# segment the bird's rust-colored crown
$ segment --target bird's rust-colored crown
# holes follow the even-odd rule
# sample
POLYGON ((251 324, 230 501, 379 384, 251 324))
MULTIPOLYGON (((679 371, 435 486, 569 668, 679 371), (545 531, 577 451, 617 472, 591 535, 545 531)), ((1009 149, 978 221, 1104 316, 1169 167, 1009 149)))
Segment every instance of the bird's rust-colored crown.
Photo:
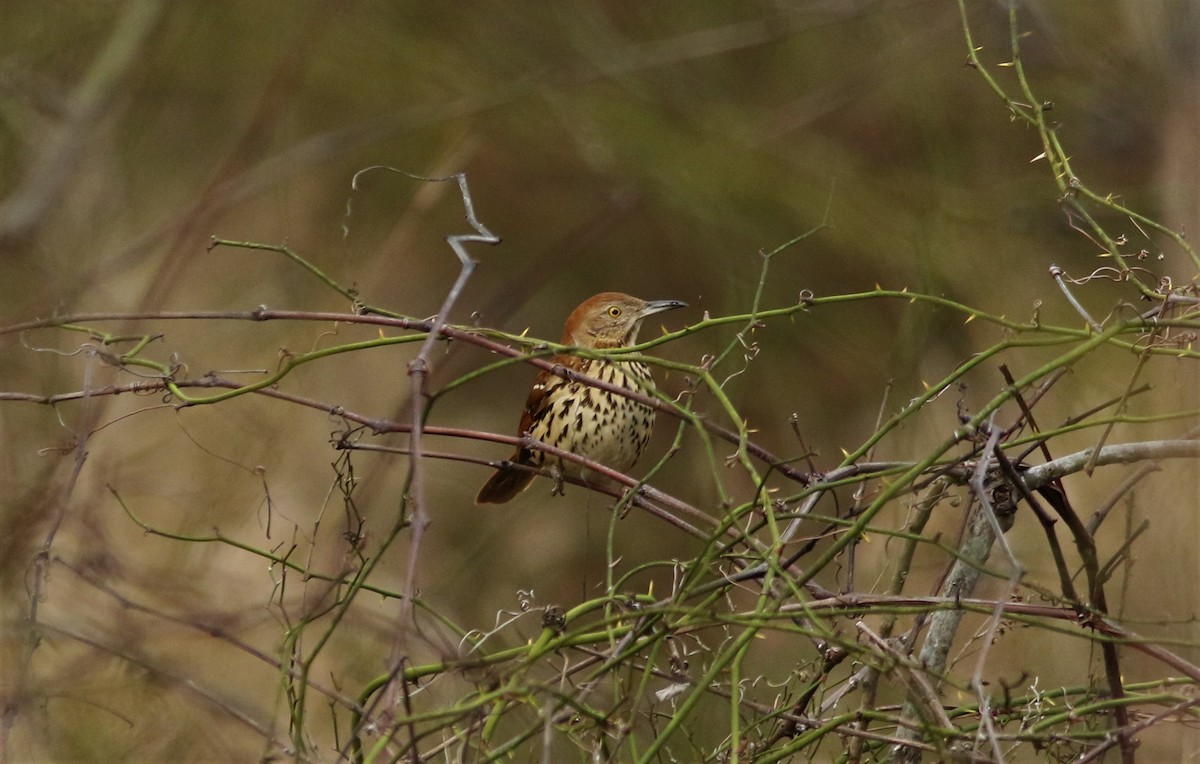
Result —
POLYGON ((644 318, 657 313, 686 306, 683 302, 671 300, 646 301, 626 294, 615 292, 606 292, 595 295, 582 303, 568 316, 565 325, 562 343, 585 348, 600 348, 623 347, 635 344, 638 332, 644 318))

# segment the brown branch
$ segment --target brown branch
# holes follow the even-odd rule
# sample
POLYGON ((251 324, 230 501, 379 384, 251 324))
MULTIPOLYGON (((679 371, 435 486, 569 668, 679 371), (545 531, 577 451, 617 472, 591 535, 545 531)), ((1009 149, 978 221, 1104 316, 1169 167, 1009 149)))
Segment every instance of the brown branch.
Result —
MULTIPOLYGON (((433 333, 435 328, 432 320, 350 313, 278 310, 261 306, 253 311, 189 311, 101 312, 72 314, 46 319, 36 319, 0 328, 0 335, 86 323, 103 322, 126 322, 146 320, 219 320, 254 321, 287 320, 329 322, 389 327, 404 330, 433 333)), ((637 401, 678 419, 683 419, 687 416, 672 404, 641 392, 581 375, 543 358, 528 355, 521 349, 491 338, 480 330, 448 325, 437 326, 436 335, 470 344, 495 354, 516 358, 535 367, 572 381, 578 381, 637 401)), ((747 451, 780 473, 806 486, 811 476, 794 468, 758 444, 747 440, 747 451)), ((739 434, 697 415, 696 420, 705 430, 734 445, 740 445, 739 434)), ((379 432, 403 432, 406 425, 381 422, 379 432)), ((531 340, 528 345, 547 344, 531 340)))

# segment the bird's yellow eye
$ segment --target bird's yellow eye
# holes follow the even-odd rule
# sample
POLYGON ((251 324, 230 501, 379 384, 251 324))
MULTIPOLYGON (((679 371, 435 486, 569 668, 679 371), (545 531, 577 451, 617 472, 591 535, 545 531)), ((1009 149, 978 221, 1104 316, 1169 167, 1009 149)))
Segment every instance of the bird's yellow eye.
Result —
POLYGON ((619 317, 622 312, 619 306, 610 306, 607 311, 610 316, 614 318, 619 317))

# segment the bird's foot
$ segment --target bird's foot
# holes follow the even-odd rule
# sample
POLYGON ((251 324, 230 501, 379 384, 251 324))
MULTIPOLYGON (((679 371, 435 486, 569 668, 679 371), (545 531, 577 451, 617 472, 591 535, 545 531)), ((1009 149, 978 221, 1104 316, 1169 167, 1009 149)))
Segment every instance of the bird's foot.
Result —
POLYGON ((638 498, 644 498, 648 495, 647 486, 640 485, 633 488, 626 489, 618 503, 620 510, 618 515, 619 519, 624 519, 635 505, 638 498))
POLYGON ((563 474, 560 465, 555 464, 550 466, 551 476, 553 481, 552 496, 561 496, 565 494, 563 474))

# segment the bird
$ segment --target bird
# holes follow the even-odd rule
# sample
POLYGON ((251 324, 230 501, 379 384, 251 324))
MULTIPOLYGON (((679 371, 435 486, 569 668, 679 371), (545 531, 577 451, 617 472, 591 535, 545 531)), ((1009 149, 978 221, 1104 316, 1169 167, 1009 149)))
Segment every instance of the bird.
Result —
MULTIPOLYGON (((639 401, 543 370, 532 387, 520 420, 517 437, 528 436, 623 473, 632 468, 649 441, 655 415, 654 409, 639 401)), ((561 344, 594 351, 633 346, 644 318, 688 305, 678 300, 644 300, 618 292, 602 292, 582 302, 566 319, 561 344)), ((653 388, 650 369, 642 362, 584 358, 566 353, 553 356, 550 363, 610 384, 644 393, 653 388)), ((542 467, 548 454, 536 449, 520 447, 499 467, 478 493, 475 504, 501 504, 510 501, 530 485, 535 474, 515 466, 542 467)), ((595 478, 577 462, 558 460, 559 473, 586 479, 595 478)))

